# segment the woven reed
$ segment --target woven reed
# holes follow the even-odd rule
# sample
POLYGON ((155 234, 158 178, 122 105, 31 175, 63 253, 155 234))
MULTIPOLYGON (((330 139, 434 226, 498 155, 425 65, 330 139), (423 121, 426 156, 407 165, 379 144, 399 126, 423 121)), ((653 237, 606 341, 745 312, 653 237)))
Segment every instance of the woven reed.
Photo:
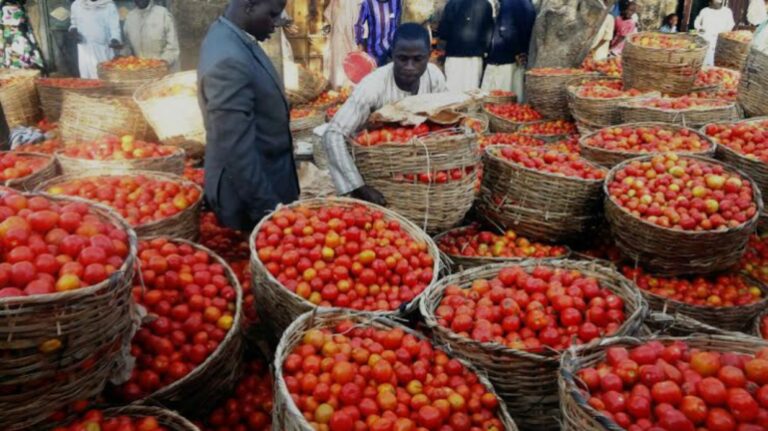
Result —
POLYGON ((750 42, 741 42, 728 37, 726 32, 718 35, 715 53, 715 66, 727 68, 739 71, 743 69, 749 52, 750 46, 750 42))
POLYGON ((56 151, 56 157, 63 175, 67 175, 78 174, 96 170, 137 171, 153 171, 169 173, 182 176, 184 169, 185 153, 183 149, 177 148, 176 152, 167 156, 147 158, 114 160, 94 160, 71 157, 64 155, 63 150, 56 151))
POLYGON ((106 86, 102 81, 92 80, 82 80, 78 78, 70 78, 71 81, 82 81, 98 83, 98 86, 83 88, 72 88, 56 86, 46 79, 41 79, 37 78, 35 83, 44 117, 49 121, 53 122, 58 121, 61 116, 65 92, 72 92, 87 95, 98 95, 104 93, 106 86))
POLYGON ((738 101, 744 109, 746 115, 750 117, 768 115, 768 106, 765 102, 768 97, 768 55, 757 49, 751 48, 743 69, 738 91, 738 101))
MULTIPOLYGON (((35 424, 45 420, 54 412, 77 400, 87 399, 99 394, 110 377, 116 362, 122 360, 121 348, 129 346, 132 329, 133 302, 131 295, 131 283, 138 241, 134 232, 112 209, 77 198, 45 196, 49 199, 64 204, 72 202, 86 203, 93 213, 128 232, 129 252, 122 266, 106 280, 98 284, 75 290, 53 294, 0 299, 0 351, 4 352, 0 366, 3 388, 14 388, 12 392, 4 391, 0 395, 0 422, 6 430, 34 429, 35 424), (57 339, 61 344, 61 348, 49 353, 42 353, 42 343, 54 343, 57 339)), ((29 198, 39 194, 24 194, 29 198)))
POLYGON ((503 159, 493 153, 504 146, 491 146, 486 149, 483 158, 484 171, 483 182, 478 207, 480 213, 495 224, 506 229, 513 229, 519 234, 535 240, 562 242, 577 239, 598 224, 600 219, 600 206, 602 199, 602 180, 589 180, 542 172, 524 167, 503 159), (497 198, 501 198, 501 203, 497 203, 497 198))
POLYGON ((579 78, 591 75, 596 76, 598 75, 584 71, 580 74, 553 75, 538 74, 533 70, 525 73, 525 88, 526 102, 530 104, 545 117, 549 119, 571 119, 572 117, 568 105, 568 94, 566 88, 567 84, 575 78, 579 78))
POLYGON ((12 188, 21 191, 31 191, 35 189, 38 184, 51 179, 58 175, 58 169, 56 159, 52 156, 46 154, 22 152, 15 152, 14 154, 25 158, 46 159, 45 163, 40 169, 25 177, 21 178, 6 180, 4 186, 12 188))
MULTIPOLYGON (((254 295, 258 298, 257 309, 262 321, 273 329, 278 337, 298 316, 317 307, 284 287, 266 268, 259 258, 255 245, 256 236, 270 217, 265 217, 255 228, 251 234, 249 242, 251 253, 250 262, 254 295)), ((440 270, 440 254, 432 239, 412 223, 397 213, 386 208, 353 199, 335 197, 331 198, 304 200, 288 205, 288 208, 298 207, 319 208, 330 206, 352 207, 362 205, 376 211, 383 212, 385 220, 395 220, 401 225, 401 229, 415 240, 426 244, 430 255, 434 258, 433 277, 432 283, 436 281, 440 270)), ((384 316, 396 316, 408 314, 417 308, 417 302, 424 292, 409 303, 401 306, 399 310, 377 312, 372 314, 384 316)))
POLYGON ((170 431, 200 431, 200 429, 191 422, 174 411, 163 408, 152 407, 146 406, 131 405, 123 407, 104 410, 104 417, 127 416, 137 418, 152 416, 156 418, 159 424, 165 427, 170 431))
POLYGON ((482 108, 482 113, 488 116, 490 124, 490 131, 493 133, 512 133, 517 131, 521 127, 543 122, 546 120, 539 120, 527 122, 514 122, 494 114, 487 110, 484 105, 482 108))
POLYGON ((103 63, 97 66, 97 74, 100 80, 105 81, 114 94, 125 96, 133 96, 137 89, 144 85, 156 80, 164 77, 170 72, 167 64, 154 67, 147 67, 133 70, 115 69, 105 69, 103 63))
POLYGON ((498 104, 517 103, 517 95, 509 96, 496 96, 488 95, 482 99, 482 104, 498 104))
MULTIPOLYGON (((601 165, 610 168, 629 159, 655 153, 645 152, 641 153, 637 152, 627 151, 608 150, 587 145, 587 141, 601 131, 597 131, 580 138, 579 145, 583 157, 593 162, 601 165)), ((708 157, 714 156, 716 147, 714 142, 702 132, 684 127, 665 123, 653 122, 638 122, 634 123, 623 124, 619 127, 631 126, 632 127, 662 127, 665 129, 678 131, 686 129, 697 135, 709 145, 708 149, 698 152, 675 152, 679 154, 690 154, 708 157)))
MULTIPOLYGON (((620 105, 620 112, 624 123, 654 122, 677 124, 689 127, 700 127, 706 124, 718 122, 738 121, 741 117, 739 109, 735 102, 730 102, 722 106, 694 106, 683 109, 668 109, 644 106, 642 101, 638 102, 628 103, 620 105)), ((712 102, 718 102, 718 100, 712 100, 712 102)))
POLYGON ((476 135, 464 129, 452 129, 429 134, 406 143, 389 143, 373 146, 362 146, 353 141, 348 144, 355 160, 357 167, 366 183, 380 191, 387 201, 388 207, 405 217, 428 232, 437 233, 455 226, 462 221, 470 209, 474 200, 480 160, 476 135), (434 183, 426 184, 415 182, 407 182, 399 178, 406 174, 432 173, 454 169, 464 169, 468 167, 477 168, 460 179, 440 184, 434 183))
POLYGON ((650 336, 688 336, 694 334, 727 335, 732 335, 743 336, 743 333, 731 331, 709 325, 684 314, 665 311, 654 311, 650 309, 645 321, 645 328, 638 334, 643 337, 650 336))
POLYGON ((37 191, 44 192, 54 186, 80 179, 119 176, 144 176, 156 180, 176 182, 181 185, 194 187, 200 191, 200 197, 197 202, 192 203, 189 207, 174 215, 166 218, 132 227, 140 238, 145 238, 159 236, 164 236, 195 241, 199 235, 199 225, 203 191, 198 185, 177 175, 163 172, 151 171, 120 171, 113 169, 87 171, 77 174, 63 175, 37 185, 37 191))
POLYGON ((324 111, 319 110, 307 116, 290 121, 290 131, 294 133, 306 131, 310 131, 315 128, 321 125, 325 122, 325 116, 324 111))
POLYGON ((106 135, 131 135, 140 140, 146 140, 152 137, 149 126, 139 108, 131 98, 88 95, 69 92, 65 92, 62 115, 60 119, 60 126, 61 136, 65 144, 73 142, 91 142, 102 138, 106 135))
POLYGON ((180 146, 193 155, 201 155, 204 151, 204 147, 206 140, 206 133, 202 114, 196 95, 182 94, 172 96, 158 97, 164 89, 178 85, 197 88, 197 76, 196 71, 187 71, 166 76, 158 80, 148 82, 137 89, 133 97, 148 123, 157 135, 158 139, 164 144, 180 146))
MULTIPOLYGON (((439 305, 448 286, 457 285, 462 288, 469 288, 475 279, 489 279, 495 277, 501 269, 506 268, 510 264, 494 264, 480 267, 449 276, 430 287, 420 304, 420 310, 427 326, 432 330, 433 336, 439 344, 448 346, 452 353, 472 363, 487 375, 506 404, 513 418, 523 429, 530 430, 536 429, 559 430, 559 408, 557 378, 560 352, 547 350, 540 354, 511 348, 497 343, 482 343, 459 335, 439 324, 434 312, 439 305)), ((616 271, 593 262, 566 260, 545 261, 527 260, 516 264, 529 271, 540 265, 548 267, 576 270, 599 281, 602 287, 609 289, 624 300, 626 319, 617 331, 617 335, 634 335, 641 328, 647 307, 637 288, 616 271)))
MULTIPOLYGON (((633 262, 640 263, 651 272, 667 276, 694 274, 707 274, 729 269, 738 263, 746 248, 749 237, 756 229, 759 215, 763 208, 761 193, 755 182, 742 173, 738 172, 744 181, 751 181, 754 191, 753 197, 758 208, 757 213, 749 220, 738 227, 721 230, 699 231, 684 231, 679 229, 665 228, 635 217, 627 210, 621 207, 610 197, 605 198, 605 213, 617 246, 625 256, 633 262)), ((603 186, 608 197, 608 187, 616 173, 632 161, 646 161, 654 156, 646 156, 626 161, 612 168, 603 186)), ((718 161, 698 156, 687 155, 682 158, 713 164, 718 161)), ((730 168, 726 168, 729 172, 735 172, 730 168)))
POLYGON ((575 381, 577 372, 582 369, 595 366, 599 363, 605 361, 606 350, 611 347, 621 347, 632 348, 650 341, 671 342, 677 340, 684 341, 689 347, 704 350, 749 354, 753 354, 768 345, 750 337, 741 337, 717 335, 696 335, 678 338, 668 337, 652 337, 646 338, 616 337, 602 340, 598 343, 589 345, 579 349, 571 349, 562 355, 558 381, 563 417, 562 431, 625 431, 619 425, 587 404, 587 399, 575 381))
POLYGON ((294 107, 308 103, 318 98, 322 93, 328 89, 329 83, 321 74, 313 72, 304 67, 299 65, 297 68, 298 74, 298 82, 296 88, 286 88, 285 93, 289 104, 294 107))
POLYGON ((568 102, 573 116, 577 122, 585 127, 585 130, 579 130, 584 134, 593 130, 622 123, 621 112, 618 107, 624 103, 647 98, 659 96, 657 92, 646 93, 639 96, 632 96, 608 99, 606 98, 599 98, 583 97, 577 94, 581 85, 589 82, 600 81, 621 82, 621 78, 610 78, 602 77, 592 77, 580 78, 569 81, 566 87, 566 91, 568 96, 568 102))
POLYGON ((683 95, 692 91, 696 77, 703 64, 708 45, 706 41, 699 36, 680 33, 673 36, 696 44, 696 48, 688 49, 662 49, 638 46, 636 40, 653 34, 651 33, 637 33, 627 37, 626 45, 622 54, 623 80, 626 88, 631 88, 643 91, 659 91, 665 94, 676 95, 683 95))
POLYGON ((759 312, 755 317, 752 323, 749 334, 760 339, 764 339, 761 329, 761 322, 768 314, 768 308, 765 308, 759 312))
POLYGON ((40 105, 37 92, 35 85, 35 80, 40 74, 40 70, 34 70, 0 69, 0 80, 11 79, 12 81, 0 85, 0 105, 9 128, 13 128, 17 126, 30 126, 36 124, 40 117, 40 105))
MULTIPOLYGON (((274 403, 272 418, 273 429, 284 431, 310 431, 314 429, 308 422, 296 405, 291 396, 284 379, 282 365, 289 354, 301 343, 305 333, 311 329, 333 329, 335 325, 345 321, 351 321, 357 325, 364 327, 371 327, 384 330, 391 329, 399 329, 421 340, 428 340, 422 334, 394 321, 374 314, 358 312, 351 312, 345 309, 332 308, 323 310, 318 310, 304 314, 291 324, 282 337, 276 351, 274 365, 275 380, 274 403)), ((499 402, 497 416, 505 428, 499 431, 517 431, 518 429, 503 402, 499 402)), ((489 380, 469 362, 457 358, 468 370, 476 374, 479 381, 485 389, 494 395, 500 400, 489 380)), ((453 352, 448 355, 454 357, 453 352)))

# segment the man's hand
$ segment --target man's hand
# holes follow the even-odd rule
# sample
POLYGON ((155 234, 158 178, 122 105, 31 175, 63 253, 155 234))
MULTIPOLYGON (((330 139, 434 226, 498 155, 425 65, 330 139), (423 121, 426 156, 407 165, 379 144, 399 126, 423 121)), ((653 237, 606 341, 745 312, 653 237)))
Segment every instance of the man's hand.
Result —
POLYGON ((386 207, 387 203, 384 197, 379 191, 372 187, 365 185, 353 191, 349 194, 354 198, 362 200, 375 204, 386 207))
POLYGON ((109 47, 113 49, 122 49, 122 43, 115 39, 112 39, 110 42, 109 47))
POLYGON ((71 28, 69 31, 70 36, 74 39, 77 44, 81 43, 84 41, 82 35, 78 32, 77 28, 71 28))

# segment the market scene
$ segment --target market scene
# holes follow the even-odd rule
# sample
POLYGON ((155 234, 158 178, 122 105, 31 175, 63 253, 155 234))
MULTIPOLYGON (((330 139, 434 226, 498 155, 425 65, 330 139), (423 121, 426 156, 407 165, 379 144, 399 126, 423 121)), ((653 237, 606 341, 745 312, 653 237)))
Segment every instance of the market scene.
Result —
POLYGON ((0 431, 768 431, 768 14, 765 0, 1 0, 0 65, 0 431))

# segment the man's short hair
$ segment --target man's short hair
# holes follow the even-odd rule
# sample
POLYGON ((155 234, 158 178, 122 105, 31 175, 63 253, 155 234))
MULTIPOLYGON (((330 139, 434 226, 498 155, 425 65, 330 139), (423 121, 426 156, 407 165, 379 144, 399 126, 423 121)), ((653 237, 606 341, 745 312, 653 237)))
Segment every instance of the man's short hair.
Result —
POLYGON ((396 31, 395 35, 393 39, 392 48, 394 51, 399 41, 422 41, 427 51, 431 50, 431 43, 429 33, 424 26, 414 23, 406 23, 399 26, 396 31))

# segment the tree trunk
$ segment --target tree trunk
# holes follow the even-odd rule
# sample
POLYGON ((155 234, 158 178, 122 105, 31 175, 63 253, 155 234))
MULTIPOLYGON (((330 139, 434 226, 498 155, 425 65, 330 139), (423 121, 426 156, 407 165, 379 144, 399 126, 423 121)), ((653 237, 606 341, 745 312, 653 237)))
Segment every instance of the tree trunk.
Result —
POLYGON ((542 0, 533 30, 529 55, 529 66, 533 68, 542 67, 579 67, 587 55, 594 39, 607 14, 612 7, 616 0, 608 0, 604 2, 600 0, 542 0))

